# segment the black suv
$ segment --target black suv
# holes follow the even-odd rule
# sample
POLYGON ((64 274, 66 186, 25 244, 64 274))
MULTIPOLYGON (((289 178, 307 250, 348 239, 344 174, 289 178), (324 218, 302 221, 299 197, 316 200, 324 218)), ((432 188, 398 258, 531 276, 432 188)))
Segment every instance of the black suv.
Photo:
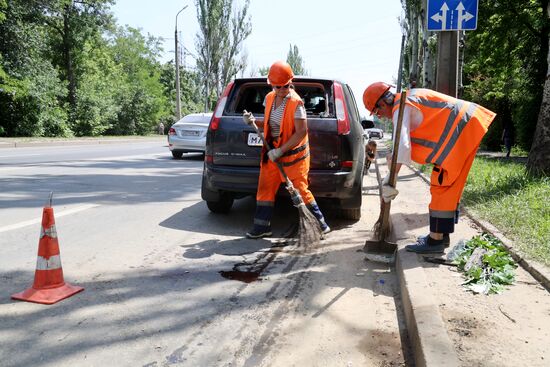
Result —
MULTIPOLYGON (((317 199, 327 198, 331 200, 342 218, 357 220, 360 218, 362 198, 362 184, 364 164, 364 141, 361 121, 353 94, 349 86, 339 81, 304 77, 293 78, 296 92, 303 99, 307 115, 311 160, 309 175, 310 184, 309 188, 317 199)), ((205 158, 201 192, 202 197, 211 211, 217 213, 225 213, 230 210, 234 199, 256 194, 259 172, 261 142, 254 130, 243 122, 242 115, 244 109, 253 113, 259 125, 263 127, 264 98, 273 89, 264 78, 238 78, 228 85, 219 100, 207 131, 205 158)), ((278 193, 285 194, 286 190, 282 186, 278 193)))

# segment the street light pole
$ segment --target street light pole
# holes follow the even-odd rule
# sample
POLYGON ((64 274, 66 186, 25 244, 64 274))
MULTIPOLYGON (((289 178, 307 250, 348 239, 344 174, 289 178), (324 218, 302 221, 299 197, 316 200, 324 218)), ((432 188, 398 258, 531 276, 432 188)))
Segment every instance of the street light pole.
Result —
POLYGON ((188 4, 178 12, 176 16, 175 27, 175 67, 176 89, 176 113, 177 121, 181 120, 181 105, 180 90, 179 67, 179 51, 177 23, 177 18, 180 13, 188 7, 188 4))

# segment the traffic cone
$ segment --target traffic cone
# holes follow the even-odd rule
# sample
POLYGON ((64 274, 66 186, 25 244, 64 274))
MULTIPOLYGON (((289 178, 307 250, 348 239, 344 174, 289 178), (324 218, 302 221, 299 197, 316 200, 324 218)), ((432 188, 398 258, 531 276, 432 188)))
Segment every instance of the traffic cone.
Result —
POLYGON ((44 207, 40 235, 37 261, 33 286, 25 291, 11 295, 13 299, 44 304, 53 304, 84 290, 84 288, 65 283, 62 269, 53 209, 51 205, 44 207))

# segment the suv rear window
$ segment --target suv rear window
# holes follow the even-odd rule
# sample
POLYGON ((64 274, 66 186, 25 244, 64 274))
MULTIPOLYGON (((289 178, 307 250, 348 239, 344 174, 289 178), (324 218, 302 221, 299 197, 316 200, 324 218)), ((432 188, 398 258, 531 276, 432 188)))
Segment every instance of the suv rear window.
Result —
MULTIPOLYGON (((266 95, 273 89, 265 83, 249 82, 237 86, 232 93, 231 99, 225 110, 225 115, 238 115, 242 114, 244 109, 258 116, 264 114, 264 104, 266 95)), ((331 89, 323 84, 316 82, 294 82, 297 94, 301 97, 304 102, 304 106, 308 117, 330 117, 334 118, 334 105, 331 99, 331 89)))

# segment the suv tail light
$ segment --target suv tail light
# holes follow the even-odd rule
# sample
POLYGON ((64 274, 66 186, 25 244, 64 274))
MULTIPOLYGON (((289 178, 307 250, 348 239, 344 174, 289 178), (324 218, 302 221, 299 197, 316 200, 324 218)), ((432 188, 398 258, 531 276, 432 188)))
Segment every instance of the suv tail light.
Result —
POLYGON ((168 132, 168 135, 176 135, 176 132, 174 128, 170 128, 168 132))
POLYGON ((225 105, 227 101, 227 98, 235 82, 230 82, 220 97, 217 104, 213 115, 209 125, 209 130, 214 131, 218 129, 220 120, 222 116, 225 105))
POLYGON ((337 121, 337 131, 339 135, 349 134, 350 130, 350 122, 348 118, 348 115, 344 98, 343 86, 339 83, 335 82, 334 85, 334 90, 335 102, 337 121))

